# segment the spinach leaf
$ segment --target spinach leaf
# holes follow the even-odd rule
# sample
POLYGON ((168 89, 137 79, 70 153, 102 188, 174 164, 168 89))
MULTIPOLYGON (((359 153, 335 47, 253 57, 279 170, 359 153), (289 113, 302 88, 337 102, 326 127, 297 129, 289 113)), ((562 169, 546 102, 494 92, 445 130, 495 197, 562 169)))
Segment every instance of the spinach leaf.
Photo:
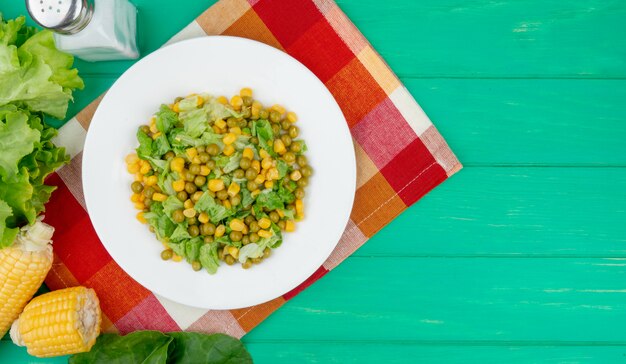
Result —
POLYGON ((169 334, 173 339, 168 357, 168 363, 185 364, 205 363, 236 364, 253 364, 252 358, 243 345, 239 340, 223 334, 218 334, 208 335, 197 333, 190 333, 177 332, 169 334))
POLYGON ((120 336, 116 334, 103 334, 97 339, 96 343, 89 352, 74 355, 69 358, 69 364, 122 364, 131 363, 154 364, 164 364, 168 363, 168 349, 174 340, 171 336, 155 331, 139 331, 124 336, 120 336))

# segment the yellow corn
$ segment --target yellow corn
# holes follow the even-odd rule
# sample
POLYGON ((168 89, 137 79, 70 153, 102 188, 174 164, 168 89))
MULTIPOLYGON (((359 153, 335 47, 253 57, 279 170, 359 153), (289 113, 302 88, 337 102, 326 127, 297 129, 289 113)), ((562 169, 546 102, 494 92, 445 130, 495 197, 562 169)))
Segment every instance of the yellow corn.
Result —
POLYGON ((157 132, 152 135, 152 139, 155 140, 160 136, 163 134, 161 132, 157 132))
POLYGON ((131 202, 136 203, 136 202, 140 202, 140 197, 143 195, 141 194, 133 193, 130 198, 131 202))
POLYGON ((183 260, 182 256, 180 256, 174 253, 172 257, 172 260, 175 262, 181 262, 183 260))
POLYGON ((228 195, 232 197, 238 194, 240 190, 240 187, 238 183, 234 182, 232 182, 228 189, 228 195))
POLYGON ((255 159, 254 158, 254 153, 252 149, 248 147, 247 147, 243 150, 242 155, 242 157, 247 158, 251 160, 255 159))
POLYGON ((137 181, 142 182, 143 180, 143 175, 138 172, 136 174, 135 172, 134 180, 137 181))
POLYGON ((134 206, 137 210, 144 210, 145 208, 145 204, 141 202, 137 202, 139 203, 135 203, 134 206))
POLYGON ((155 201, 162 202, 166 200, 167 198, 168 197, 164 194, 160 193, 154 193, 152 196, 152 200, 155 201))
POLYGON ((228 246, 230 247, 227 247, 228 254, 230 254, 233 258, 238 259, 239 253, 239 249, 233 246, 228 246))
POLYGON ((263 174, 258 174, 254 181, 257 184, 263 184, 261 183, 265 182, 265 175, 263 174))
POLYGON ((241 135, 242 133, 241 128, 239 127, 233 127, 229 129, 230 133, 232 133, 236 135, 241 135))
POLYGON ((179 103, 178 102, 176 103, 172 106, 172 110, 177 113, 181 112, 180 111, 179 103))
POLYGON ((227 124, 226 123, 223 119, 219 119, 215 121, 214 125, 221 129, 225 128, 227 124))
POLYGON ((285 216, 284 210, 280 209, 276 210, 280 217, 280 218, 284 218, 285 216))
POLYGON ((270 189, 273 188, 274 184, 274 182, 270 180, 271 181, 266 181, 264 184, 264 185, 266 189, 270 189))
POLYGON ((261 167, 264 169, 268 169, 272 167, 273 167, 273 162, 271 158, 267 157, 265 157, 261 162, 261 167))
POLYGON ((183 191, 185 187, 185 181, 181 179, 182 180, 179 180, 172 182, 172 186, 174 190, 174 191, 179 192, 183 191))
POLYGON ((224 96, 220 96, 217 98, 217 102, 219 102, 219 103, 224 105, 228 103, 228 99, 224 96))
POLYGON ((139 172, 140 168, 140 167, 136 162, 135 164, 131 164, 127 165, 127 171, 132 174, 135 174, 139 172))
POLYGON ((216 229, 214 234, 215 238, 218 238, 224 235, 226 229, 224 225, 222 224, 220 224, 216 229))
POLYGON ((299 218, 303 218, 304 216, 304 208, 303 201, 300 199, 295 200, 296 214, 299 218))
POLYGON ((236 110, 240 110, 243 104, 243 100, 241 96, 237 95, 236 95, 231 98, 230 103, 233 107, 236 110))
POLYGON ((199 156, 196 155, 196 156, 191 159, 191 162, 195 164, 201 164, 201 160, 200 160, 199 156))
POLYGON ((187 156, 191 159, 197 156, 198 154, 197 149, 193 147, 192 148, 188 148, 186 151, 187 156))
POLYGON ((272 106, 272 108, 275 112, 276 111, 282 115, 283 114, 287 111, 286 110, 283 106, 276 104, 272 106))
POLYGON ((300 171, 296 170, 290 174, 290 179, 293 181, 297 181, 301 179, 302 175, 300 171))
POLYGON ((233 133, 227 133, 223 138, 222 140, 224 144, 229 145, 235 142, 237 138, 237 135, 233 133))
POLYGON ((191 199, 187 199, 184 203, 184 205, 183 203, 185 209, 189 209, 194 207, 194 204, 192 200, 191 199))
POLYGON ((94 344, 100 332, 100 327, 102 319, 98 299, 94 290, 83 287, 73 287, 47 293, 33 299, 24 309, 19 318, 13 325, 11 331, 11 338, 15 344, 26 347, 29 354, 38 357, 49 357, 79 353, 89 351, 94 344))
POLYGON ((291 232, 295 231, 295 222, 291 220, 287 220, 285 223, 285 231, 287 232, 291 232))
POLYGON ((132 154, 128 154, 125 158, 126 163, 130 165, 133 164, 137 163, 139 160, 139 158, 136 153, 130 153, 132 154))
POLYGON ((224 181, 220 179, 211 179, 210 181, 209 179, 208 186, 209 190, 216 192, 223 190, 225 188, 224 181))
POLYGON ((259 236, 263 238, 268 238, 272 236, 274 234, 270 231, 266 230, 259 230, 258 233, 259 236))
POLYGON ((200 168, 200 175, 204 176, 208 176, 210 174, 211 170, 207 165, 201 165, 200 168))
POLYGON ((252 97, 253 92, 252 91, 250 88, 246 87, 247 88, 242 88, 240 91, 240 96, 243 97, 252 97))
MULTIPOLYGON (((151 122, 149 129, 151 133, 156 134, 158 131, 156 124, 151 122)), ((154 139, 155 139, 154 135, 153 138, 154 139)))
POLYGON ((146 178, 145 185, 150 187, 156 185, 158 181, 158 177, 155 175, 153 175, 146 178))
POLYGON ((203 212, 199 214, 198 219, 199 222, 204 224, 209 222, 209 217, 207 213, 203 212))
POLYGON ((261 191, 262 190, 258 189, 256 190, 251 192, 251 197, 253 197, 253 198, 259 195, 261 191))
POLYGON ((186 217, 191 218, 196 216, 197 212, 195 209, 196 208, 191 207, 193 208, 188 208, 183 211, 183 215, 186 217))
POLYGON ((231 209, 232 205, 229 200, 224 200, 223 205, 226 209, 231 209))
POLYGON ((294 123, 298 120, 297 115, 293 112, 288 112, 286 116, 286 118, 289 122, 294 123))
POLYGON ((268 180, 275 180, 279 179, 279 173, 277 168, 273 167, 267 171, 266 178, 268 180))
POLYGON ((197 107, 199 107, 203 105, 205 101, 201 96, 197 96, 196 103, 197 107))
POLYGON ((151 166, 148 164, 144 164, 140 167, 139 172, 139 173, 144 174, 144 175, 151 171, 151 166))
POLYGON ((263 229, 268 229, 271 225, 271 220, 265 217, 264 217, 259 220, 258 221, 258 225, 263 229))
POLYGON ((245 224, 239 219, 232 219, 229 225, 232 230, 235 231, 243 231, 245 224))
POLYGON ((179 157, 174 157, 176 158, 173 158, 170 164, 170 169, 172 170, 180 173, 184 169, 185 161, 183 158, 179 157))
POLYGON ((283 154, 286 152, 286 148, 283 141, 280 139, 276 139, 274 142, 273 146, 274 152, 278 153, 279 154, 283 154))
MULTIPOLYGON (((11 324, 18 316, 26 304, 40 287, 52 265, 53 257, 51 244, 47 243, 27 247, 20 242, 19 237, 12 246, 0 249, 0 337, 4 336, 11 324)), ((52 236, 53 229, 42 222, 36 222, 28 231, 42 227, 49 229, 49 234, 42 241, 48 240, 52 236)), ((20 236, 29 237, 28 232, 20 232, 20 236)))
POLYGON ((270 158, 270 156, 268 152, 264 149, 260 149, 259 154, 262 159, 269 158, 270 158))
POLYGON ((260 173, 261 167, 260 162, 257 160, 253 160, 251 164, 251 167, 255 169, 258 172, 256 173, 260 173))
POLYGON ((136 217, 138 221, 142 223, 142 224, 146 224, 147 222, 147 221, 144 216, 144 211, 137 213, 136 217))
POLYGON ((232 155, 235 151, 235 149, 231 143, 230 145, 226 145, 223 150, 223 154, 227 156, 228 156, 232 155))

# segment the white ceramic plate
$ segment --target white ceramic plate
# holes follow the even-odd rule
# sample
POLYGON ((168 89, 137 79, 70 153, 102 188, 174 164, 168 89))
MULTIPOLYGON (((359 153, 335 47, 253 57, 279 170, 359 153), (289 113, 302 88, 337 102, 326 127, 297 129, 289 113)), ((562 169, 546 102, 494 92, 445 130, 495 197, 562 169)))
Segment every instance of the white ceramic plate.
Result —
POLYGON ((83 185, 88 210, 97 234, 112 257, 132 278, 156 294, 186 305, 210 309, 229 309, 245 307, 269 301, 295 288, 319 268, 335 247, 348 221, 355 193, 356 167, 353 145, 347 124, 339 107, 330 93, 311 71, 287 54, 261 43, 241 38, 216 36, 193 39, 174 44, 157 51, 138 62, 122 75, 104 97, 90 125, 83 154, 83 185), (147 228, 135 219, 136 211, 129 199, 132 177, 126 170, 124 157, 138 146, 135 135, 138 126, 145 124, 161 104, 194 92, 206 92, 216 95, 235 95, 241 87, 252 87, 255 98, 266 104, 279 103, 298 114, 301 134, 308 144, 307 156, 315 171, 306 190, 305 205, 306 218, 297 225, 297 232, 284 234, 284 242, 268 260, 247 270, 222 264, 214 276, 203 271, 194 273, 189 264, 162 261, 160 257, 162 246, 147 228))

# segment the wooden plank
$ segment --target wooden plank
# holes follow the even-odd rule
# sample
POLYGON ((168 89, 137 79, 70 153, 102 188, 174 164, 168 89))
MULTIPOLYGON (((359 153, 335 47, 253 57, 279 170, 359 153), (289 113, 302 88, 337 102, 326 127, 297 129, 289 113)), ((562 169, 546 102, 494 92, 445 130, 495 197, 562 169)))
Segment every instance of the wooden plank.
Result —
POLYGON ((568 363, 606 363, 623 362, 626 348, 622 346, 612 347, 575 346, 571 347, 538 346, 479 346, 457 345, 419 345, 408 343, 371 342, 367 343, 338 343, 334 342, 312 343, 289 342, 285 343, 254 343, 246 344, 254 359, 255 363, 260 364, 322 363, 327 364, 351 364, 374 363, 396 364, 417 363, 437 363, 458 364, 477 363, 486 364, 517 363, 541 363, 545 364, 568 363))
MULTIPOLYGON (((473 0, 444 0, 433 2, 397 0, 341 0, 339 5, 398 74, 402 76, 437 77, 509 77, 626 78, 626 51, 624 36, 626 32, 626 6, 622 0, 541 0, 488 2, 473 0)), ((150 53, 212 4, 213 0, 159 1, 158 6, 152 4, 153 0, 136 0, 139 10, 139 32, 143 54, 150 53)), ((81 71, 88 73, 122 72, 132 62, 104 62, 89 64, 79 62, 81 71)), ((7 7, 5 14, 10 17, 26 13, 22 3, 7 7)))
POLYGON ((581 256, 626 257, 626 188, 626 168, 508 168, 468 167, 431 192, 381 231, 355 253, 359 256, 395 256, 401 252, 401 256, 464 256, 468 255, 491 256, 519 255, 524 256, 581 256))
POLYGON ((351 258, 281 308, 247 336, 250 341, 271 340, 333 340, 440 341, 518 341, 589 344, 599 342, 626 345, 626 265, 625 259, 534 258, 405 258, 400 244, 389 245, 389 250, 397 253, 397 257, 381 258, 351 258))

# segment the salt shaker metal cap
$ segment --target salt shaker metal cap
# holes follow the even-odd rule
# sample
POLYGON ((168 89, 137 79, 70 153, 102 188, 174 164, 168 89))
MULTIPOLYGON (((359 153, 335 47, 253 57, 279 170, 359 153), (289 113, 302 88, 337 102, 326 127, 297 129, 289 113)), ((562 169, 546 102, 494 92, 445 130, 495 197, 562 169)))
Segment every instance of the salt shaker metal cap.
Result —
POLYGON ((26 3, 28 11, 33 20, 41 26, 61 34, 69 35, 78 33, 88 25, 92 17, 94 9, 94 0, 27 0, 26 3))

